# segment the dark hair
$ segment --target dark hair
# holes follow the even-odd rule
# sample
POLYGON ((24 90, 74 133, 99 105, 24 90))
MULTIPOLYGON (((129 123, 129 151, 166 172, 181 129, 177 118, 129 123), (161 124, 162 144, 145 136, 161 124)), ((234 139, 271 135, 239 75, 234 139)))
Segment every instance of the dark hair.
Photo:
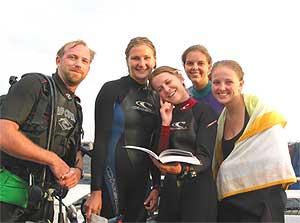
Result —
POLYGON ((187 54, 193 51, 199 51, 205 55, 208 63, 210 66, 212 63, 212 59, 207 49, 202 45, 198 44, 199 45, 195 45, 191 46, 184 51, 181 57, 183 64, 185 64, 186 60, 187 54))

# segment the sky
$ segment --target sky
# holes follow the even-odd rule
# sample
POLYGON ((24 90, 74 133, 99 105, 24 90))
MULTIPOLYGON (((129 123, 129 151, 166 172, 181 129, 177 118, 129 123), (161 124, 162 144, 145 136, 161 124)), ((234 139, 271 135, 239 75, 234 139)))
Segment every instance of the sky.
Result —
MULTIPOLYGON (((226 59, 232 59, 238 61, 244 69, 245 77, 244 92, 258 95, 262 99, 282 113, 287 118, 286 134, 289 141, 300 141, 299 128, 300 124, 299 85, 299 64, 300 40, 299 25, 300 17, 298 0, 152 0, 146 1, 136 0, 10 0, 0 2, 0 25, 1 29, 0 42, 1 46, 0 61, 1 68, 0 79, 0 94, 6 93, 9 87, 8 80, 11 75, 19 76, 28 72, 38 72, 50 74, 56 71, 55 58, 57 50, 65 43, 73 40, 84 39, 92 49, 96 51, 96 55, 87 78, 81 83, 76 93, 81 99, 84 115, 84 121, 83 125, 85 132, 84 141, 92 141, 94 137, 94 107, 95 99, 102 85, 107 81, 119 78, 128 74, 125 57, 125 49, 129 41, 136 36, 146 36, 152 40, 157 50, 157 66, 168 65, 182 70, 181 55, 186 48, 192 45, 201 44, 207 47, 214 61, 226 59)), ((192 84, 185 75, 187 87, 192 84)))

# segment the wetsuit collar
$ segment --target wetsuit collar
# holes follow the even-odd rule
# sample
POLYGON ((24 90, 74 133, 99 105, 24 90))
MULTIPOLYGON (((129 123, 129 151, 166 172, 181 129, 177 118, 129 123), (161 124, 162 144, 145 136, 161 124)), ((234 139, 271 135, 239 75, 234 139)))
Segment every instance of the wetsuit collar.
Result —
POLYGON ((186 102, 181 103, 176 106, 177 107, 182 111, 185 111, 191 109, 196 103, 197 105, 197 100, 196 100, 192 97, 190 97, 190 98, 185 101, 186 102))
POLYGON ((128 74, 128 79, 132 87, 133 86, 136 88, 142 88, 147 87, 147 86, 146 82, 145 84, 141 84, 139 83, 129 75, 128 74))
POLYGON ((196 97, 194 98, 198 98, 200 99, 208 95, 211 91, 211 81, 208 81, 207 85, 202 89, 201 90, 197 90, 193 85, 192 88, 192 95, 196 97))

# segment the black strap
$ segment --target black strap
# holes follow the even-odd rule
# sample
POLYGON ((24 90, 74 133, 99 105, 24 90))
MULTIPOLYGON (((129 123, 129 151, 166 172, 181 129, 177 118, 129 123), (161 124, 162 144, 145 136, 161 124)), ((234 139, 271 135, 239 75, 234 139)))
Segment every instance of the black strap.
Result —
POLYGON ((51 106, 51 111, 49 128, 49 132, 48 136, 46 149, 49 150, 51 149, 53 141, 53 133, 55 130, 57 121, 56 118, 55 114, 55 110, 57 106, 57 89, 54 81, 51 77, 47 76, 46 77, 46 78, 49 83, 50 88, 51 106))
MULTIPOLYGON (((56 123, 55 111, 57 104, 57 89, 54 80, 49 76, 44 76, 48 82, 49 84, 49 88, 50 92, 49 92, 51 100, 51 112, 50 119, 49 128, 46 146, 46 150, 50 150, 52 146, 53 142, 53 132, 55 131, 56 123)), ((42 186, 44 186, 46 178, 47 168, 48 167, 44 166, 42 176, 42 186)))
MULTIPOLYGON (((43 122, 43 118, 45 111, 45 107, 46 109, 49 102, 49 93, 51 98, 51 95, 47 86, 49 86, 49 88, 51 88, 50 81, 47 76, 41 75, 43 80, 41 80, 42 84, 42 88, 43 88, 40 92, 39 99, 33 116, 30 122, 33 124, 39 125, 43 122)), ((50 80, 50 77, 49 78, 50 80)))

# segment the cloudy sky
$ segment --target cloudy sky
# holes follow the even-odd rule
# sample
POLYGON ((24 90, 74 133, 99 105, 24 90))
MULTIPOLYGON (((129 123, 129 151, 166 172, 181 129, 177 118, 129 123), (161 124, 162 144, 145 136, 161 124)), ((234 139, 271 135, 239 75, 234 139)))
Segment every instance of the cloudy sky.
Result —
MULTIPOLYGON (((55 71, 55 56, 57 51, 64 43, 72 40, 81 39, 85 40, 97 53, 88 76, 78 89, 77 94, 81 97, 84 113, 85 141, 93 140, 94 134, 94 102, 97 94, 104 82, 127 75, 127 70, 124 51, 130 39, 137 36, 146 36, 153 41, 157 49, 157 59, 158 65, 169 65, 183 70, 180 60, 182 52, 191 45, 202 44, 207 47, 215 61, 223 59, 233 59, 238 61, 244 69, 245 75, 245 92, 256 94, 275 107, 285 115, 288 121, 287 130, 287 136, 290 141, 299 140, 300 113, 299 96, 299 62, 300 42, 299 25, 300 17, 298 0, 152 0, 146 1, 136 0, 10 0, 0 2, 0 25, 1 29, 0 42, 2 50, 0 56, 1 71, 0 78, 0 94, 6 93, 8 89, 8 78, 12 75, 20 75, 27 72, 41 72, 49 75, 55 71)), ((188 80, 186 85, 192 84, 188 80)))

